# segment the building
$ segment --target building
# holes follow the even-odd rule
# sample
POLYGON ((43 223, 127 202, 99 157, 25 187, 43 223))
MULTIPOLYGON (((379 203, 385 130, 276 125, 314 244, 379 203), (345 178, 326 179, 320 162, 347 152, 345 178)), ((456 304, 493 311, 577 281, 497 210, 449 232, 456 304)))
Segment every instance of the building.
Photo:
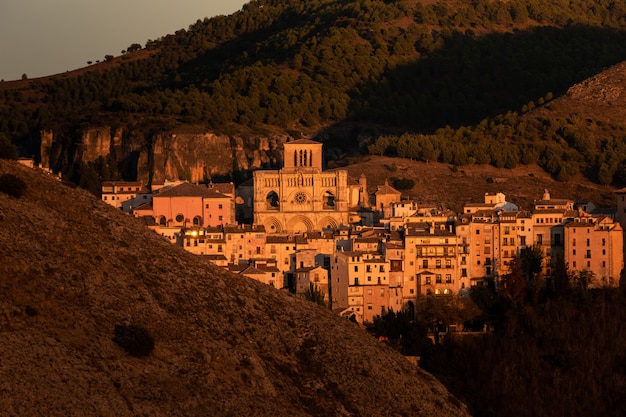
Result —
POLYGON ((138 194, 142 194, 145 195, 151 192, 146 188, 142 182, 118 181, 103 181, 101 189, 101 199, 106 203, 116 208, 121 209, 124 202, 135 199, 138 194))
POLYGON ((619 223, 607 217, 594 217, 583 213, 569 220, 562 226, 564 249, 564 260, 570 271, 590 271, 594 277, 594 281, 589 284, 594 287, 608 286, 615 287, 619 285, 620 275, 624 266, 623 255, 623 229, 619 223))
POLYGON ((204 186, 196 185, 189 183, 184 183, 168 189, 162 190, 153 196, 152 206, 153 210, 152 214, 157 224, 162 226, 186 228, 193 227, 209 227, 230 224, 234 224, 234 198, 217 192, 204 186))
MULTIPOLYGON (((308 139, 303 139, 284 143, 284 167, 279 170, 254 170, 254 223, 265 226, 268 233, 303 232, 320 231, 326 229, 337 229, 340 225, 349 225, 351 209, 359 205, 358 193, 351 193, 348 184, 348 170, 339 169, 330 171, 322 171, 322 144, 308 139)), ((358 184, 350 186, 358 190, 363 186, 358 184)))

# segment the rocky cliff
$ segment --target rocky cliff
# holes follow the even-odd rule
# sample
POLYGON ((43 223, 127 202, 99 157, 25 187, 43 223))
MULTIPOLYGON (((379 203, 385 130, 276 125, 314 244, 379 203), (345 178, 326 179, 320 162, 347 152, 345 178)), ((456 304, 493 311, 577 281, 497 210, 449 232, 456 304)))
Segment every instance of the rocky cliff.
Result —
POLYGON ((227 177, 238 171, 245 171, 257 168, 273 166, 280 162, 282 145, 287 139, 288 135, 276 135, 269 137, 257 136, 247 137, 210 133, 159 132, 147 136, 143 133, 125 128, 114 128, 104 126, 77 130, 70 132, 57 132, 46 130, 40 132, 40 159, 43 167, 59 171, 63 170, 72 164, 95 162, 100 157, 106 158, 110 155, 127 170, 124 175, 147 183, 150 179, 155 182, 160 182, 166 179, 186 179, 193 182, 202 181, 216 177, 227 177))
POLYGON ((319 306, 244 277, 231 274, 163 240, 134 219, 101 202, 84 190, 68 188, 42 172, 0 160, 0 175, 11 172, 29 184, 24 196, 16 198, 0 193, 0 415, 51 416, 335 416, 467 416, 466 408, 446 391, 440 383, 352 323, 338 317, 319 306), (140 324, 154 336, 154 350, 146 357, 132 357, 113 341, 116 325, 140 324))

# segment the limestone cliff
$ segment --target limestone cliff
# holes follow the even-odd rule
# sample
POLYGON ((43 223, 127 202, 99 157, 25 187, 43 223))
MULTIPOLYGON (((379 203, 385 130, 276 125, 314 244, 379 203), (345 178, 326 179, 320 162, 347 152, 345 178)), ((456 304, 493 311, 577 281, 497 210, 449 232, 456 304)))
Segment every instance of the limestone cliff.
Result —
POLYGON ((72 132, 57 132, 43 129, 40 133, 40 160, 43 167, 59 171, 66 169, 70 165, 85 164, 110 155, 125 169, 124 176, 147 182, 160 182, 166 179, 185 179, 194 182, 220 177, 229 177, 236 171, 245 171, 263 167, 270 167, 280 163, 280 152, 282 145, 287 139, 288 135, 276 135, 272 137, 243 137, 207 132, 201 133, 161 132, 150 135, 124 127, 112 128, 108 126, 102 126, 76 130, 72 132))

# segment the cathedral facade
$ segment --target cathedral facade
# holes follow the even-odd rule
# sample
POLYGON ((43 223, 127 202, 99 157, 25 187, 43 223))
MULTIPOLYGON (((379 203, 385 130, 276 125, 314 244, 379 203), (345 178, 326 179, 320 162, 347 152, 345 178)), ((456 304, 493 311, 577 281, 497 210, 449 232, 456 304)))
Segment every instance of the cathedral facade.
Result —
POLYGON ((329 171, 322 171, 322 143, 306 139, 301 139, 284 143, 284 167, 279 170, 260 170, 254 172, 254 223, 265 226, 267 232, 271 233, 312 231, 330 228, 335 229, 342 225, 348 225, 351 220, 351 209, 359 205, 360 188, 365 188, 365 177, 361 177, 360 184, 349 185, 347 170, 340 169, 329 171))

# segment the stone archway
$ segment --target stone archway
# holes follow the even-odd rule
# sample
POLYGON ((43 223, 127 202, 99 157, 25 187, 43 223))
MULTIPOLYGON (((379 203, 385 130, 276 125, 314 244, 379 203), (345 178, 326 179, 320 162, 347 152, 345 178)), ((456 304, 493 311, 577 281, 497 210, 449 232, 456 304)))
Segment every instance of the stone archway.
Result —
POLYGON ((277 219, 274 217, 270 217, 266 219, 263 221, 267 233, 280 233, 283 231, 283 227, 281 222, 277 219))
POLYGON ((334 218, 327 216, 319 220, 317 226, 317 230, 330 229, 337 229, 339 225, 338 225, 337 221, 334 218))
POLYGON ((298 215, 289 220, 287 226, 287 230, 290 232, 296 232, 294 233, 303 232, 308 232, 314 230, 314 225, 310 219, 302 215, 298 215))

